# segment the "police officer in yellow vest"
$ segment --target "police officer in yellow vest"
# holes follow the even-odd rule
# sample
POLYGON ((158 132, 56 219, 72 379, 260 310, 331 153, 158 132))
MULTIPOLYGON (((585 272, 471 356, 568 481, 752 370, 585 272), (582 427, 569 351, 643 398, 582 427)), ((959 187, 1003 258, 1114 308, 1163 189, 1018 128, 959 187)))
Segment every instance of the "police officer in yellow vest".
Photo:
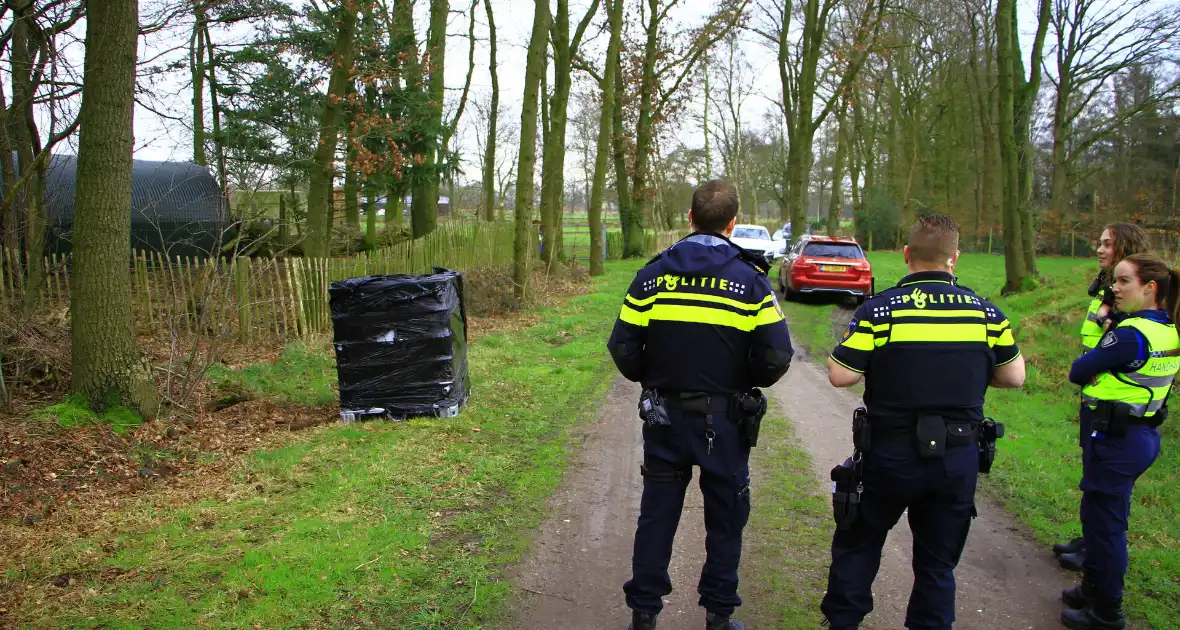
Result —
POLYGON ((1123 629, 1126 624, 1122 611, 1123 579, 1128 566, 1127 537, 1131 495, 1135 481, 1153 464, 1161 449, 1159 428, 1167 414, 1166 402, 1180 365, 1180 340, 1175 323, 1180 316, 1180 274, 1152 255, 1137 254, 1120 261, 1114 270, 1112 289, 1117 309, 1125 314, 1094 348, 1073 363, 1069 380, 1083 386, 1081 422, 1092 431, 1083 439, 1082 528, 1086 553, 1082 585, 1062 592, 1067 609, 1061 614, 1064 625, 1075 630, 1123 629))
MULTIPOLYGON (((1088 289, 1088 295, 1092 298, 1080 331, 1083 353, 1093 349, 1111 326, 1110 319, 1116 314, 1111 286, 1115 264, 1127 257, 1149 251, 1147 233, 1138 225, 1125 222, 1116 222, 1105 226, 1099 238, 1097 253, 1100 271, 1088 289)), ((1061 565, 1065 568, 1076 571, 1082 571, 1085 558, 1084 540, 1079 537, 1068 542, 1056 544, 1053 549, 1061 565)), ((1089 418, 1083 414, 1079 432, 1079 445, 1085 442, 1092 430, 1084 421, 1089 418)))

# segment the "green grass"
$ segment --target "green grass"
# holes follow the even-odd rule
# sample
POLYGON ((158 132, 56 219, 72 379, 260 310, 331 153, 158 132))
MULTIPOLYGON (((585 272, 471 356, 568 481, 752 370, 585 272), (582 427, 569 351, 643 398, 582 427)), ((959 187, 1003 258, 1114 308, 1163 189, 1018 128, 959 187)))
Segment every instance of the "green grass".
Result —
POLYGON ((39 419, 53 421, 63 428, 71 428, 91 424, 109 424, 115 432, 121 434, 130 432, 143 423, 142 418, 130 409, 122 405, 113 404, 98 414, 91 410, 84 396, 74 394, 61 402, 42 409, 36 414, 39 419))
POLYGON ((832 529, 829 496, 814 474, 812 463, 805 448, 794 436, 792 425, 773 405, 764 419, 759 444, 751 453, 752 490, 752 514, 745 532, 746 547, 741 570, 741 592, 748 605, 738 611, 738 616, 752 628, 780 628, 788 630, 818 626, 822 618, 817 605, 826 588, 826 572, 830 557, 828 552, 832 529))
MULTIPOLYGON (((1038 289, 1008 297, 998 296, 1004 281, 1004 260, 998 256, 964 254, 957 269, 961 283, 993 301, 1012 320, 1017 340, 1028 363, 1028 380, 1021 390, 990 390, 984 411, 1006 425, 1007 435, 1000 445, 996 468, 980 485, 999 499, 1006 508, 1030 526, 1038 540, 1045 545, 1078 536, 1080 460, 1077 423, 1078 389, 1066 379, 1079 345, 1078 330, 1089 298, 1084 294, 1095 270, 1093 261, 1063 258, 1042 258, 1038 261, 1042 278, 1038 289)), ((1126 581, 1126 605, 1134 616, 1156 628, 1173 628, 1180 611, 1180 533, 1175 520, 1180 511, 1180 455, 1174 447, 1180 435, 1176 421, 1163 425, 1164 449, 1155 464, 1135 485, 1129 540, 1132 561, 1126 581)), ((836 341, 830 325, 825 336, 822 322, 829 322, 834 304, 785 304, 792 332, 819 357, 825 357, 836 341)), ((879 291, 904 275, 904 264, 899 253, 870 253, 879 291)))
POLYGON ((236 370, 216 365, 209 370, 208 377, 217 389, 225 391, 235 391, 244 390, 258 397, 268 397, 287 402, 311 405, 333 404, 337 398, 332 386, 336 382, 335 363, 331 354, 297 342, 288 345, 276 361, 249 365, 236 370))
MULTIPOLYGON (((173 506, 166 492, 108 514, 87 536, 42 550, 36 559, 6 567, 0 587, 23 589, 19 607, 10 613, 19 624, 34 627, 319 627, 480 628, 497 619, 511 590, 500 572, 526 548, 528 534, 542 521, 544 500, 560 481, 567 459, 566 430, 595 409, 614 373, 602 348, 622 295, 639 263, 608 264, 608 274, 595 282, 595 290, 543 315, 542 323, 525 330, 481 338, 469 347, 473 396, 458 418, 334 425, 293 436, 290 445, 247 455, 230 482, 173 506), (65 595, 50 583, 62 573, 80 577, 83 584, 65 595)), ((219 375, 273 394, 317 401, 319 386, 332 380, 331 362, 296 346, 274 365, 219 375)))

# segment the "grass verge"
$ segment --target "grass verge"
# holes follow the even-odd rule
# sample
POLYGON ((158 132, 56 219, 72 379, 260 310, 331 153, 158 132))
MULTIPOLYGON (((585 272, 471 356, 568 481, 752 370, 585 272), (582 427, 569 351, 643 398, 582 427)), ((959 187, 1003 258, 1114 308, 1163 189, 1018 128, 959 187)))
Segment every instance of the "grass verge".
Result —
POLYGON ((746 547, 741 571, 742 591, 745 600, 753 604, 739 611, 739 615, 751 628, 779 628, 786 630, 818 626, 822 618, 817 605, 826 588, 826 572, 829 561, 828 549, 832 530, 829 497, 815 477, 811 460, 801 443, 796 439, 790 421, 773 405, 764 419, 760 444, 752 451, 751 464, 754 491, 751 517, 745 533, 746 547))
MULTIPOLYGON (((1044 257, 1038 260, 1042 279, 1038 289, 1009 297, 998 297, 1004 278, 1004 258, 979 254, 962 256, 958 270, 961 282, 994 302, 1012 321, 1017 339, 1028 365, 1028 378, 1024 389, 989 391, 984 412, 1006 424, 1007 433, 991 475, 981 480, 982 487, 1031 528, 1038 540, 1046 545, 1079 535, 1077 485, 1081 472, 1077 422, 1078 388, 1066 380, 1079 345, 1078 330, 1089 299, 1085 293, 1095 267, 1089 260, 1044 257)), ((1168 422, 1162 428, 1164 448, 1154 466, 1136 482, 1129 536, 1131 562, 1126 581, 1126 606, 1142 623, 1157 628, 1174 628, 1180 615, 1180 535, 1175 518, 1180 512, 1180 497, 1173 490, 1180 485, 1180 453, 1170 447, 1180 436, 1177 422, 1168 422)), ((818 321, 829 322, 835 305, 788 303, 784 306, 796 337, 819 357, 825 356, 837 341, 830 326, 826 338, 818 321)), ((870 255, 879 288, 890 286, 906 272, 900 253, 875 253, 870 255)))
MULTIPOLYGON (((457 419, 334 425, 294 434, 287 446, 250 453, 223 482, 189 490, 187 496, 162 491, 97 517, 86 534, 56 538, 18 561, 4 564, 0 586, 11 595, 6 623, 32 627, 314 627, 479 628, 498 618, 510 589, 499 572, 527 546, 527 534, 541 522, 544 500, 560 480, 566 464, 566 430, 595 407, 614 372, 602 350, 622 294, 638 263, 611 263, 592 293, 571 299, 564 308, 550 309, 536 327, 479 338, 469 350, 474 396, 457 419)), ((318 397, 316 384, 333 381, 332 362, 298 349, 280 359, 292 365, 240 370, 236 378, 262 392, 302 396, 287 385, 302 382, 318 397)))

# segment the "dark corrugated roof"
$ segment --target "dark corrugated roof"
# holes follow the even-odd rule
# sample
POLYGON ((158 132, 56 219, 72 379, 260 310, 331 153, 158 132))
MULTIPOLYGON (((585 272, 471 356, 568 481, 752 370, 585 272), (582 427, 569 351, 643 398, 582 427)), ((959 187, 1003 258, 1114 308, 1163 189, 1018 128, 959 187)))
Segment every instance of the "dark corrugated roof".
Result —
MULTIPOLYGON (((228 212, 215 179, 205 167, 191 162, 167 162, 134 160, 132 168, 132 224, 173 223, 225 223, 228 219, 228 212)), ((76 156, 53 155, 46 175, 46 200, 47 218, 50 225, 68 226, 73 223, 77 161, 76 156)))

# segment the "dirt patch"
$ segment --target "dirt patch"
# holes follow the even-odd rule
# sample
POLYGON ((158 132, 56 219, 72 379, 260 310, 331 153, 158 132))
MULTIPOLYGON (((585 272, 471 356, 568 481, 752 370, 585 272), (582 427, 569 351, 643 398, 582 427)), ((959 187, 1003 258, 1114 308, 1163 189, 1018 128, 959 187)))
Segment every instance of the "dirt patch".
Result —
POLYGON ((148 423, 122 436, 103 424, 65 429, 50 420, 2 421, 0 429, 0 522, 16 522, 35 528, 62 509, 131 495, 222 455, 244 453, 258 447, 262 436, 275 432, 292 432, 338 420, 335 408, 280 404, 265 400, 252 400, 211 413, 203 413, 186 420, 148 423))
POLYGON ((522 307, 516 302, 512 292, 513 282, 511 269, 480 270, 466 274, 464 280, 465 304, 468 310, 468 328, 471 341, 476 343, 479 338, 490 335, 515 332, 539 324, 543 317, 538 309, 559 305, 574 296, 589 293, 592 288, 586 268, 579 265, 555 265, 551 273, 545 273, 543 269, 534 270, 531 280, 529 302, 522 307))

